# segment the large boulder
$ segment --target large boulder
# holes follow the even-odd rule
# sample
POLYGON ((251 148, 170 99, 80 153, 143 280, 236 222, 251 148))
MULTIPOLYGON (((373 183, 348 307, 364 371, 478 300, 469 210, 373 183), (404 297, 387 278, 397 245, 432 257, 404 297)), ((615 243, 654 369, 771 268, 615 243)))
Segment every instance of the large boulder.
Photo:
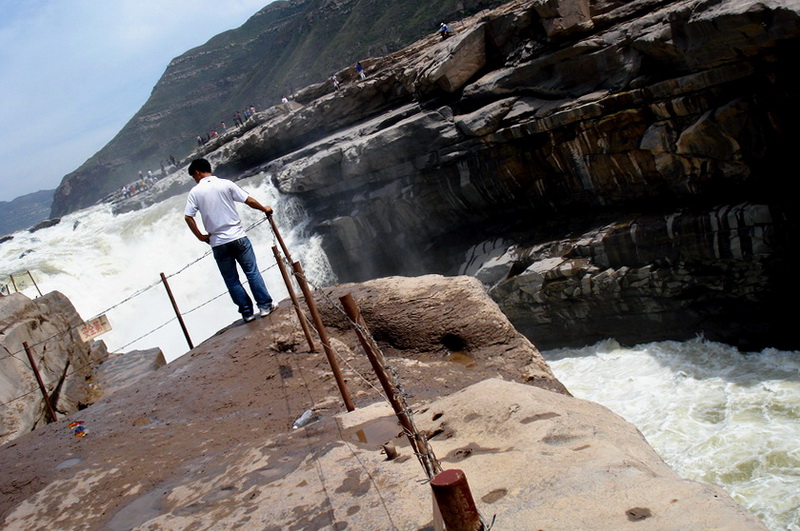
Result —
POLYGON ((93 390, 88 384, 95 366, 106 354, 104 344, 95 342, 86 345, 80 338, 75 328, 83 322, 69 300, 60 292, 52 292, 33 300, 20 293, 0 297, 0 345, 5 354, 0 358, 0 403, 4 404, 0 411, 0 443, 7 442, 51 421, 46 404, 39 387, 36 374, 28 358, 29 352, 58 419, 72 413, 94 401, 93 390))

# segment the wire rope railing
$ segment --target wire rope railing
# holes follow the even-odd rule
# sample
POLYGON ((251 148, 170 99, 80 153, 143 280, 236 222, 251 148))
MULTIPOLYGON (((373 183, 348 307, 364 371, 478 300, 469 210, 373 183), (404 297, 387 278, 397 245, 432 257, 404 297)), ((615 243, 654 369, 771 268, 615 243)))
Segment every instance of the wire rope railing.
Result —
MULTIPOLYGON (((131 294, 94 315, 85 322, 91 321, 118 308, 142 295, 163 282, 159 280, 137 290, 131 294)), ((176 321, 178 317, 173 317, 122 345, 116 348, 106 349, 110 352, 120 352, 155 333, 176 321)), ((76 334, 82 324, 63 328, 50 335, 29 344, 30 348, 40 347, 62 336, 76 334)), ((22 347, 12 352, 5 347, 5 352, 0 353, 0 362, 4 359, 13 358, 22 363, 28 363, 24 355, 26 350, 22 347)), ((176 271, 165 276, 169 278, 174 278, 213 253, 209 250, 197 258, 186 264, 176 271)), ((225 291, 183 312, 184 315, 192 313, 226 295, 229 292, 225 291)), ((95 362, 89 362, 84 364, 72 364, 66 372, 61 375, 62 379, 95 364, 95 362)), ((10 404, 39 391, 35 388, 0 403, 0 407, 10 404)), ((248 232, 267 221, 266 217, 248 226, 246 230, 248 232)), ((275 267, 274 264, 259 270, 263 273, 275 267)))

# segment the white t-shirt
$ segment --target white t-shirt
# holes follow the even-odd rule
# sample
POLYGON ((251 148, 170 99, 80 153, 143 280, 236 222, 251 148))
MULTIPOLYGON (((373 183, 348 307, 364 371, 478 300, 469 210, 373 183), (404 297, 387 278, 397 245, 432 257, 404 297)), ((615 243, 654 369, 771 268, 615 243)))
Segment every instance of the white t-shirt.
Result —
POLYGON ((241 225, 241 221, 234 202, 244 203, 249 195, 237 185, 230 181, 213 176, 209 176, 200 180, 189 193, 185 209, 185 216, 194 217, 199 211, 201 215, 204 228, 210 235, 210 246, 215 247, 245 237, 246 233, 241 225))

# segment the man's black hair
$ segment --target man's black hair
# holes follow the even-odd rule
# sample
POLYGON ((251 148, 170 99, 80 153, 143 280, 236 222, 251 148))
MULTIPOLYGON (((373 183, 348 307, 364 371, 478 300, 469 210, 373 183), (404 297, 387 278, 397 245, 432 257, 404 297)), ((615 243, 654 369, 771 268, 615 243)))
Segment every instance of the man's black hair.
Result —
POLYGON ((203 158, 199 158, 192 161, 188 169, 189 176, 193 176, 195 172, 208 173, 212 173, 211 163, 203 158))

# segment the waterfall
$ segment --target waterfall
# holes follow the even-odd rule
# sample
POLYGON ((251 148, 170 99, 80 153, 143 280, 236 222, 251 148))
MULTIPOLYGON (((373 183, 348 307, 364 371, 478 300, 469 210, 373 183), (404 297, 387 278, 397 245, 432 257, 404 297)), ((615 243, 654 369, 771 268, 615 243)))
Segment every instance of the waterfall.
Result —
MULTIPOLYGON (((68 296, 84 320, 106 313, 113 330, 99 337, 113 353, 159 347, 170 362, 189 350, 159 274, 165 273, 194 345, 198 344, 240 317, 228 294, 208 245, 198 241, 191 233, 183 220, 185 193, 144 209, 114 216, 109 204, 102 204, 67 215, 56 226, 33 233, 22 231, 15 233, 13 239, 0 245, 0 273, 11 274, 24 281, 29 270, 41 292, 59 291, 68 296)), ((236 182, 250 195, 274 209, 273 218, 294 259, 301 262, 308 278, 315 285, 327 285, 335 280, 318 238, 306 234, 308 219, 298 201, 277 192, 268 175, 263 173, 236 182)), ((275 301, 282 301, 288 294, 271 250, 277 243, 262 213, 239 205, 244 228, 255 226, 248 232, 269 289, 275 301)), ((32 299, 37 295, 35 285, 23 283, 20 290, 32 299)))

